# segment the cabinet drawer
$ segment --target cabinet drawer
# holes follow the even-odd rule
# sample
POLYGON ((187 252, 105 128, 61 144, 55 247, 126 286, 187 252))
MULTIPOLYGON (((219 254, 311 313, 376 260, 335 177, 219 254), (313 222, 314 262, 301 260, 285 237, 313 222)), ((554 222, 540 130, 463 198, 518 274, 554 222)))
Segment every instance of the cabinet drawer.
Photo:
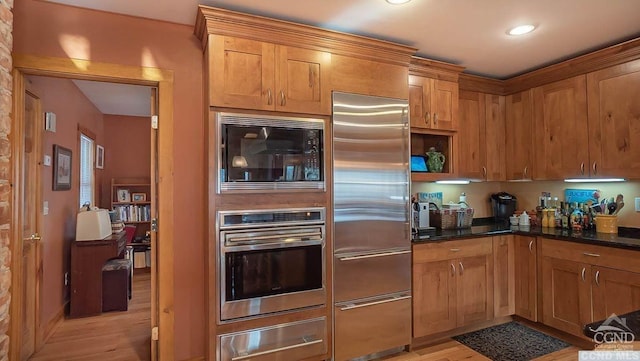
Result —
POLYGON ((449 259, 492 254, 492 237, 484 237, 471 239, 457 240, 435 243, 426 243, 413 245, 413 263, 420 263, 445 260, 449 259))
POLYGON ((260 361, 293 360, 299 360, 327 353, 326 317, 322 317, 314 319, 301 321, 221 335, 219 337, 220 361, 239 361, 243 360, 260 361))
POLYGON ((593 245, 567 241, 557 240, 542 238, 542 256, 563 259, 583 263, 617 269, 621 269, 633 272, 640 273, 640 263, 630 261, 640 255, 640 251, 628 250, 617 248, 593 245))

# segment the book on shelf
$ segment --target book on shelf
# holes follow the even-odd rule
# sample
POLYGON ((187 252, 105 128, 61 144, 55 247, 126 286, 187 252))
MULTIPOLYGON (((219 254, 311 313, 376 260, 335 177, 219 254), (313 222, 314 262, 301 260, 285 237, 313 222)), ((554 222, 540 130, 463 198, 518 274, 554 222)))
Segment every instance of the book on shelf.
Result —
POLYGON ((115 211, 121 221, 126 222, 149 222, 151 218, 151 205, 135 205, 117 205, 113 207, 113 211, 115 211))

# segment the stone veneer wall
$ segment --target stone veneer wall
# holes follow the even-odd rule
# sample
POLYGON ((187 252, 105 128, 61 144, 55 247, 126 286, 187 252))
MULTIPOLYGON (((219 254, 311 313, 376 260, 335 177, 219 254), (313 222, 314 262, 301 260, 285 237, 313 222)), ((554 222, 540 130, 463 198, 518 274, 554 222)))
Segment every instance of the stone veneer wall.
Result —
POLYGON ((8 331, 10 315, 10 299, 11 273, 10 266, 11 262, 10 239, 11 201, 12 194, 10 185, 11 171, 11 143, 8 137, 11 130, 12 88, 12 43, 13 17, 12 10, 14 0, 0 0, 0 361, 8 360, 9 342, 8 331))

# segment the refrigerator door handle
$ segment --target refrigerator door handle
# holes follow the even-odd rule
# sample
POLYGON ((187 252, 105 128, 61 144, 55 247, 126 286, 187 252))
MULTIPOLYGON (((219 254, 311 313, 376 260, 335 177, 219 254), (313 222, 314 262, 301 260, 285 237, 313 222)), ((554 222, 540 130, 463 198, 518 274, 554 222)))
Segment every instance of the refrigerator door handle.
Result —
POLYGON ((412 253, 410 252, 412 251, 409 250, 405 251, 397 251, 381 253, 356 256, 352 256, 344 257, 339 258, 340 261, 348 261, 364 259, 370 258, 381 257, 397 255, 412 253))
POLYGON ((411 299, 412 295, 404 295, 402 296, 394 296, 390 298, 375 301, 357 304, 356 303, 352 303, 340 308, 340 311, 345 311, 359 308, 372 306, 386 303, 398 301, 407 299, 411 299))

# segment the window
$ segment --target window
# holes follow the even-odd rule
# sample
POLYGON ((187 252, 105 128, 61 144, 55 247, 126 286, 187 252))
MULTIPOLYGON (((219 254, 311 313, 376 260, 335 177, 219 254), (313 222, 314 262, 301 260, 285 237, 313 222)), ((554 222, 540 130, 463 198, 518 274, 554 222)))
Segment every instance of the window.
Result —
POLYGON ((94 174, 93 170, 94 152, 94 140, 81 132, 80 137, 80 153, 79 157, 80 161, 80 173, 79 171, 80 187, 79 191, 80 197, 80 207, 88 202, 91 206, 95 206, 94 201, 94 174))

